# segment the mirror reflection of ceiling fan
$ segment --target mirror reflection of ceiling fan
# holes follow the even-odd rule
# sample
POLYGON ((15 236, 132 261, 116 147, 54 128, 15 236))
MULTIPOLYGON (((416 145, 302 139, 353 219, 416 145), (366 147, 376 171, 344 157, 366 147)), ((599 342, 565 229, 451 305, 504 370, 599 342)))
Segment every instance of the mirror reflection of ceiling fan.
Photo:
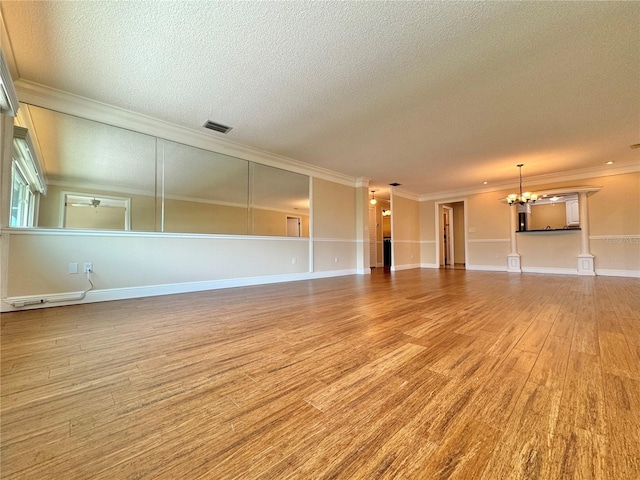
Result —
POLYGON ((88 197, 72 196, 68 196, 67 199, 66 206, 79 207, 92 207, 96 209, 99 208, 112 208, 123 207, 116 201, 105 200, 98 198, 94 197, 92 198, 88 197))

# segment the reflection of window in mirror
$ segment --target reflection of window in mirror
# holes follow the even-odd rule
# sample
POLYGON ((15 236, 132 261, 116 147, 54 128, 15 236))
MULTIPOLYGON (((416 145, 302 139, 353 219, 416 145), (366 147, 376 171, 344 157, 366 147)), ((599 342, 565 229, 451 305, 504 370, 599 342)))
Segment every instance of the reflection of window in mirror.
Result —
POLYGON ((19 126, 15 126, 12 156, 12 167, 10 213, 10 227, 27 227, 34 226, 38 208, 40 195, 46 193, 46 187, 41 167, 28 130, 19 126))
POLYGON ((80 229, 99 229, 122 230, 130 230, 130 198, 84 194, 69 192, 63 192, 64 206, 61 210, 63 213, 63 217, 61 221, 61 226, 65 228, 80 229))
POLYGON ((574 192, 573 194, 555 195, 549 195, 540 199, 535 204, 531 206, 531 211, 528 228, 530 230, 549 230, 573 228, 579 227, 579 217, 578 196, 574 192))

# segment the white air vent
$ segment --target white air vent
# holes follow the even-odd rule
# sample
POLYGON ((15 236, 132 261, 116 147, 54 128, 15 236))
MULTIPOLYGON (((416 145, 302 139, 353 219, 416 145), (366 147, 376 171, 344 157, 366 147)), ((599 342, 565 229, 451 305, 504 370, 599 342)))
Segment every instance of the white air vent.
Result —
POLYGON ((207 121, 203 126, 208 129, 209 129, 220 132, 225 134, 229 132, 232 128, 215 122, 209 121, 207 121))
POLYGON ((2 51, 0 49, 0 112, 15 117, 18 110, 18 100, 17 96, 10 73, 10 71, 2 51))

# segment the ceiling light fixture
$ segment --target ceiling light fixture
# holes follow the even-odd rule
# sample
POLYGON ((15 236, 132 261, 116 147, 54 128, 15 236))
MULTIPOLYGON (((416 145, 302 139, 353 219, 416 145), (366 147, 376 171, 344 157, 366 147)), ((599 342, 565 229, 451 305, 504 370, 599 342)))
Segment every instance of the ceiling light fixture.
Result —
POLYGON ((384 209, 382 210, 382 214, 383 218, 385 216, 389 216, 391 215, 391 211, 388 209, 384 209))
POLYGON ((375 205, 377 202, 377 200, 375 198, 375 191, 371 191, 372 195, 372 199, 371 197, 370 202, 371 205, 375 205))
POLYGON ((518 164, 520 181, 519 186, 519 194, 509 194, 507 197, 507 201, 509 205, 517 204, 524 205, 530 202, 535 203, 538 198, 538 194, 530 192, 522 192, 522 175, 521 170, 524 164, 518 164))
POLYGON ((605 163, 607 164, 605 165, 611 165, 615 162, 611 161, 609 161, 605 163))

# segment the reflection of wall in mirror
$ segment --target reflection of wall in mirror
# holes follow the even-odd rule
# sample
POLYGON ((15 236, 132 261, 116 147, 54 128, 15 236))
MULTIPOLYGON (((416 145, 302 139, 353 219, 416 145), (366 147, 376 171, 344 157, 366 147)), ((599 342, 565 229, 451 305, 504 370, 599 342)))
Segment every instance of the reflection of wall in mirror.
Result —
POLYGON ((253 211, 253 228, 252 235, 267 236, 287 236, 287 217, 295 216, 301 218, 301 237, 309 237, 309 219, 308 215, 300 214, 293 215, 278 211, 254 208, 253 211))
POLYGON ((121 230, 125 229, 125 221, 126 209, 122 207, 105 208, 93 207, 84 207, 67 205, 66 210, 66 228, 77 229, 98 229, 121 230))

